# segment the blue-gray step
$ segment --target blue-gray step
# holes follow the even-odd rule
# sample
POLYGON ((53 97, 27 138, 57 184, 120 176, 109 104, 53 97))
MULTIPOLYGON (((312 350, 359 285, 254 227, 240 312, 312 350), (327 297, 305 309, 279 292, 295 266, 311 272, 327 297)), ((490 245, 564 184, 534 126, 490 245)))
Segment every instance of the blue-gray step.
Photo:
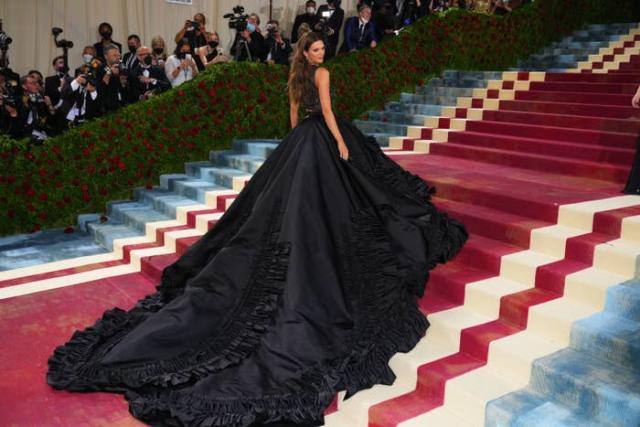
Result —
POLYGON ((4 271, 21 268, 78 257, 102 254, 107 252, 105 248, 95 242, 91 234, 81 232, 77 226, 73 233, 65 234, 63 229, 52 229, 29 234, 24 234, 0 238, 0 271, 4 271))
POLYGON ((486 426, 519 426, 537 420, 535 425, 577 425, 637 426, 640 422, 640 280, 633 280, 607 289, 604 311, 576 322, 572 328, 570 347, 535 361, 533 366, 531 383, 526 388, 489 402, 486 414, 486 426), (564 423, 552 424, 554 414, 561 414, 564 423))

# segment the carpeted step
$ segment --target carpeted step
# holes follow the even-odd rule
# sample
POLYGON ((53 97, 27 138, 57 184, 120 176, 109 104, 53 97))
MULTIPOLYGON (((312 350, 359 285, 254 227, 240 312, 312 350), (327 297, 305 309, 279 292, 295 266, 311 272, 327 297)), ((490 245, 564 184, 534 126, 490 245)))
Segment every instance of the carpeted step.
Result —
POLYGON ((635 322, 640 322, 640 281, 637 280, 633 280, 611 288, 608 290, 605 305, 605 310, 614 315, 628 319, 635 322))
MULTIPOLYGON (((572 348, 578 351, 600 359, 606 363, 616 364, 620 367, 634 371, 636 376, 640 379, 640 323, 605 311, 574 323, 571 333, 572 348)), ((636 299, 634 303, 639 304, 640 300, 636 299)))
POLYGON ((621 94, 633 96, 637 89, 637 85, 630 83, 608 83, 604 82, 600 83, 590 82, 563 82, 546 81, 542 82, 530 82, 530 90, 534 91, 557 92, 588 93, 595 97, 599 97, 599 94, 621 94))
POLYGON ((544 113, 563 114, 587 116, 600 117, 605 117, 636 120, 640 119, 640 110, 632 108, 629 102, 629 106, 610 105, 584 104, 565 102, 535 101, 527 100, 502 100, 500 103, 500 110, 517 111, 524 111, 536 113, 544 113))
POLYGON ((524 249, 529 248, 531 231, 536 228, 545 227, 551 225, 551 223, 530 218, 496 209, 439 198, 434 198, 433 201, 436 206, 446 212, 453 217, 464 223, 467 230, 471 233, 503 242, 509 244, 518 246, 524 249))
POLYGON ((503 427, 507 426, 520 427, 595 427, 601 424, 595 424, 593 420, 583 416, 577 411, 572 411, 568 408, 546 398, 528 388, 526 388, 509 394, 501 398, 489 402, 486 410, 485 427, 503 427))
POLYGON ((399 124, 377 121, 358 120, 354 120, 353 123, 362 133, 367 134, 381 133, 397 135, 406 135, 408 125, 403 124, 399 124))
POLYGON ((233 144, 233 151, 238 153, 254 155, 260 157, 265 158, 275 150, 279 144, 281 140, 257 140, 254 139, 250 140, 235 140, 233 144))
POLYGON ((254 174, 264 162, 265 158, 257 155, 222 152, 211 152, 210 157, 211 162, 215 165, 240 170, 250 174, 254 174))
POLYGON ((514 123, 518 123, 530 125, 548 126, 566 128, 619 133, 624 133, 636 137, 640 130, 640 119, 629 119, 603 118, 575 115, 516 111, 500 110, 485 110, 483 113, 483 119, 487 121, 514 123))
POLYGON ((573 128, 567 128, 549 125, 540 125, 533 123, 518 123, 487 120, 480 121, 467 121, 465 130, 470 132, 506 135, 516 138, 526 136, 526 139, 546 140, 568 142, 584 145, 588 145, 616 148, 631 149, 635 149, 637 139, 636 135, 630 133, 614 132, 610 132, 602 130, 593 130, 573 128))
MULTIPOLYGON (((594 162, 613 165, 630 166, 634 156, 635 150, 630 148, 616 148, 556 140, 510 135, 506 135, 468 131, 461 132, 450 132, 448 138, 450 143, 500 150, 548 156, 553 158, 594 162)), ((525 132, 519 135, 529 135, 525 132)))
POLYGON ((636 84, 640 84, 640 72, 626 73, 545 73, 545 82, 583 82, 606 83, 613 83, 636 84))
POLYGON ((440 116, 442 109, 442 105, 426 104, 403 102, 390 102, 385 105, 385 111, 400 113, 411 114, 418 114, 426 116, 440 116))
POLYGON ((432 153, 451 157, 462 158, 522 168, 544 171, 552 171, 557 174, 564 174, 595 178, 621 184, 626 182, 629 168, 625 166, 609 165, 591 161, 559 158, 547 155, 524 153, 520 153, 512 151, 482 147, 475 147, 458 143, 448 142, 449 143, 433 144, 430 149, 432 153))
POLYGON ((611 425, 624 426, 636 426, 640 416, 640 384, 633 372, 569 348, 557 352, 549 356, 537 360, 533 363, 531 387, 538 392, 547 396, 554 401, 566 406, 572 410, 578 410, 587 417, 600 420, 611 425))
POLYGON ((543 101, 582 104, 604 106, 623 106, 628 107, 630 104, 630 97, 626 94, 616 94, 598 93, 596 97, 590 93, 586 93, 563 91, 551 91, 530 90, 526 91, 516 91, 515 96, 515 100, 528 101, 543 101))

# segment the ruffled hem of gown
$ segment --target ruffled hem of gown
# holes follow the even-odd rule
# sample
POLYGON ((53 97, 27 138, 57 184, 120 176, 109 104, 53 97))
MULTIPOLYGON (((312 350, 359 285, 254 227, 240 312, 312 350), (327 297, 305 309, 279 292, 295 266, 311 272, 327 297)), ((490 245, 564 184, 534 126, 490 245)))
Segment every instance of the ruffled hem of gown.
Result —
MULTIPOLYGON (((385 207, 376 206, 356 211, 351 219, 357 238, 353 241, 354 253, 348 255, 365 262, 359 271, 344 273, 366 284, 365 291, 353 299, 364 321, 357 325, 354 335, 357 339, 348 354, 305 370, 300 382, 305 385, 305 391, 257 398, 225 398, 209 399, 189 393, 187 386, 204 377, 238 363, 254 351, 277 310, 277 300, 283 289, 287 268, 288 248, 277 240, 278 230, 271 229, 260 252, 259 285, 251 287, 261 291, 250 295, 254 302, 243 305, 251 310, 234 317, 234 322, 216 342, 223 343, 191 357, 151 362, 135 368, 95 364, 123 337, 153 313, 159 310, 178 294, 162 283, 157 292, 140 301, 129 311, 118 309, 109 310, 91 327, 75 333, 67 343, 57 348, 49 360, 48 383, 55 388, 79 391, 112 391, 125 393, 133 416, 149 422, 203 427, 218 426, 247 426, 254 422, 272 422, 317 423, 322 421, 322 414, 338 391, 346 389, 348 398, 358 391, 376 384, 392 384, 396 377, 387 363, 394 353, 410 351, 423 336, 429 324, 415 303, 416 295, 422 294, 429 270, 437 264, 449 260, 460 250, 468 236, 462 224, 435 209, 418 224, 428 243, 427 265, 414 265, 409 269, 400 267, 377 213, 385 207), (406 290, 394 303, 382 302, 400 284, 406 290)), ((423 179, 402 169, 385 156, 383 160, 365 173, 389 186, 399 193, 421 203, 428 203, 434 191, 423 179)), ((375 140, 367 138, 368 150, 381 151, 375 140)))

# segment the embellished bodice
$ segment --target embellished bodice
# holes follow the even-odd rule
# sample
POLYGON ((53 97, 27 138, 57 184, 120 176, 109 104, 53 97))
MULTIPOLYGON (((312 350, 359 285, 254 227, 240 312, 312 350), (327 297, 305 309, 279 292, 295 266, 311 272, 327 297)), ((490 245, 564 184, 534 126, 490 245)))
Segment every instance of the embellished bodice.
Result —
POLYGON ((322 111, 319 97, 319 93, 318 89, 315 84, 315 73, 317 69, 317 66, 312 65, 309 72, 310 74, 309 78, 312 83, 309 87, 309 89, 306 89, 303 94, 303 103, 306 113, 317 113, 322 111))

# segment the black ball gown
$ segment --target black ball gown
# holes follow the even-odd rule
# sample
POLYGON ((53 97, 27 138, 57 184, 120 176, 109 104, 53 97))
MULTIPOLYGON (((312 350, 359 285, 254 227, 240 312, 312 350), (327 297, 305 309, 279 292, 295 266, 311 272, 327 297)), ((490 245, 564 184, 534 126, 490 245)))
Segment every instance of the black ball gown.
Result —
POLYGON ((395 377, 387 362, 397 352, 409 352, 423 336, 429 323, 417 307, 416 298, 423 293, 429 270, 455 256, 468 237, 463 225, 436 209, 429 201, 433 188, 389 159, 372 138, 365 137, 351 122, 336 119, 350 154, 348 162, 340 158, 336 142, 321 115, 317 88, 304 96, 308 114, 283 140, 262 165, 218 223, 173 264, 167 267, 155 292, 141 300, 129 312, 118 308, 107 311, 92 327, 77 332, 50 357, 47 381, 54 388, 75 391, 110 391, 124 394, 134 417, 153 425, 220 426, 272 425, 282 423, 322 425, 324 411, 338 391, 346 389, 346 397, 375 384, 393 384, 395 377))

